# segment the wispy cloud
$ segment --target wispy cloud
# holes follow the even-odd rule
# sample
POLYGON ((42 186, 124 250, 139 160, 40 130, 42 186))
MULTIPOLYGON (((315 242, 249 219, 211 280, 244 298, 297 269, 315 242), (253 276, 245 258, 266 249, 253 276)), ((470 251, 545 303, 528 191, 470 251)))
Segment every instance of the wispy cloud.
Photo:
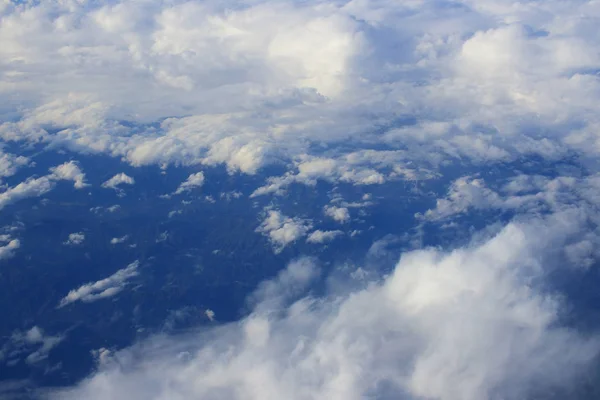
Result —
POLYGON ((104 279, 98 281, 85 284, 76 289, 70 291, 59 303, 59 307, 63 307, 74 302, 80 301, 85 302, 91 302, 114 296, 123 290, 126 285, 128 280, 138 275, 139 261, 135 261, 124 268, 119 270, 112 275, 104 279))

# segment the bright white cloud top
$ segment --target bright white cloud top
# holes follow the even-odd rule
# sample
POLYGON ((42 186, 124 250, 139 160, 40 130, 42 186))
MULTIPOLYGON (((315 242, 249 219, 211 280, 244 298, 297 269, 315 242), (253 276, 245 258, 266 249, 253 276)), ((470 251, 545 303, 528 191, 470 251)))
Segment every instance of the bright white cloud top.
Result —
POLYGON ((88 303, 114 296, 123 290, 130 279, 138 275, 139 261, 135 261, 124 268, 119 270, 112 275, 104 279, 92 283, 88 283, 70 291, 59 303, 59 308, 75 302, 80 301, 88 303))

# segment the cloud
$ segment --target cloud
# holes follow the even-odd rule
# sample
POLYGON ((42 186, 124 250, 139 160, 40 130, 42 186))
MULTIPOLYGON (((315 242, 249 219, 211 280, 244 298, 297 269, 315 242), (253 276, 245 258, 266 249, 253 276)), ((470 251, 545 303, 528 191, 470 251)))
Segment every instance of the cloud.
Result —
POLYGON ((114 244, 118 244, 123 243, 129 239, 129 235, 125 235, 121 237, 115 237, 110 240, 110 243, 114 245, 114 244))
POLYGON ((102 187, 105 188, 109 188, 117 190, 119 185, 133 185, 135 182, 134 178, 133 178, 129 176, 124 173, 120 173, 115 175, 103 183, 102 182, 102 187))
POLYGON ((0 248, 0 260, 6 259, 11 257, 14 255, 14 251, 20 247, 20 242, 18 239, 14 239, 8 235, 0 235, 0 241, 3 245, 0 248))
POLYGON ((73 233, 69 234, 67 241, 64 242, 65 245, 79 245, 83 243, 85 239, 85 236, 83 232, 75 232, 77 233, 73 233))
POLYGON ((495 235, 454 250, 425 249, 406 252, 390 274, 346 290, 335 284, 336 291, 321 297, 305 296, 306 287, 318 276, 319 269, 310 258, 293 263, 273 280, 262 284, 253 297, 254 310, 240 321, 174 337, 158 336, 118 352, 98 366, 98 371, 75 387, 59 392, 54 398, 122 399, 178 398, 263 399, 267 398, 324 399, 388 398, 457 400, 508 399, 543 397, 553 392, 576 388, 581 372, 592 363, 600 348, 600 343, 561 324, 562 297, 531 283, 544 278, 560 248, 551 244, 561 243, 580 228, 565 215, 556 215, 550 218, 510 223, 495 235))
POLYGON ((189 176, 183 183, 182 182, 173 194, 180 194, 192 190, 192 189, 201 187, 204 183, 205 179, 203 172, 197 172, 199 173, 194 173, 189 176))
POLYGON ((0 362, 5 361, 12 363, 19 361, 23 361, 30 365, 34 365, 39 363, 46 359, 51 350, 64 340, 64 336, 60 335, 53 336, 45 334, 43 329, 37 326, 33 326, 32 328, 26 331, 15 331, 0 349, 0 362))
POLYGON ((324 231, 320 230, 316 230, 308 236, 306 241, 309 243, 325 243, 333 240, 337 237, 344 234, 341 230, 324 231))
POLYGON ((124 268, 119 270, 112 275, 104 279, 98 281, 85 284, 76 289, 70 291, 60 302, 58 307, 63 307, 67 305, 78 301, 87 302, 93 302, 102 299, 114 296, 124 289, 128 280, 138 275, 139 262, 135 261, 124 268))
POLYGON ((292 243, 307 234, 311 227, 310 222, 297 217, 293 218, 288 217, 276 210, 268 210, 266 215, 263 221, 256 231, 259 232, 268 237, 273 246, 276 253, 281 252, 288 244, 292 243))
POLYGON ((84 152, 106 153, 136 165, 225 165, 231 172, 255 173, 267 165, 284 162, 289 171, 268 181, 255 194, 277 193, 293 182, 309 184, 319 179, 356 184, 374 184, 396 179, 413 180, 437 174, 440 166, 450 163, 503 163, 533 154, 551 160, 567 157, 572 152, 593 157, 599 145, 598 82, 594 72, 600 65, 597 35, 591 22, 599 12, 593 1, 575 1, 493 5, 463 0, 456 3, 409 3, 349 1, 263 2, 239 3, 233 8, 211 1, 142 3, 44 2, 6 5, 0 13, 3 21, 0 86, 3 96, 20 99, 0 107, 4 123, 0 125, 0 136, 9 141, 29 141, 84 152), (377 160, 390 157, 389 151, 396 154, 392 163, 377 160))
POLYGON ((331 206, 325 206, 324 211, 325 215, 333 219, 338 222, 342 223, 346 223, 350 221, 350 214, 348 208, 343 207, 331 206))
POLYGON ((4 192, 0 193, 0 209, 1 209, 20 200, 31 197, 39 197, 51 191, 55 186, 55 182, 61 180, 69 180, 74 181, 75 188, 80 189, 86 185, 83 183, 84 175, 73 162, 69 162, 50 169, 51 173, 45 176, 37 178, 31 177, 13 187, 7 188, 4 192))
POLYGON ((4 177, 8 177, 14 175, 18 169, 29 164, 30 160, 26 157, 22 156, 18 156, 8 153, 6 153, 0 149, 0 178, 4 177))
POLYGON ((89 186, 89 184, 85 183, 85 175, 74 161, 71 161, 50 169, 51 173, 58 179, 65 180, 70 180, 74 182, 74 188, 79 189, 89 186))

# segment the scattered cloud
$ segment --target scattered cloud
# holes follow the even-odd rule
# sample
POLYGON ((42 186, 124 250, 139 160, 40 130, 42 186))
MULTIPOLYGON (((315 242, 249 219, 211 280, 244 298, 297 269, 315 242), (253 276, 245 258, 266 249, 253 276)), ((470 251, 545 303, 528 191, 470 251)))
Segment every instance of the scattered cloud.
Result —
POLYGON ((179 194, 190 191, 195 188, 199 188, 204 184, 205 178, 203 172, 197 172, 199 173, 194 173, 189 176, 183 183, 182 182, 173 194, 179 194))
POLYGON ((58 179, 65 180, 70 180, 74 182, 74 187, 77 189, 81 189, 85 187, 89 186, 89 184, 85 183, 85 175, 74 161, 71 161, 50 169, 51 173, 58 179))
POLYGON ((59 180, 69 180, 74 181, 76 189, 82 188, 84 175, 73 162, 67 162, 51 169, 51 174, 37 178, 31 177, 13 187, 7 188, 4 192, 0 193, 0 209, 1 209, 20 200, 31 197, 39 197, 51 191, 55 186, 55 182, 59 180))
POLYGON ((319 230, 315 230, 308 236, 306 241, 309 243, 325 243, 333 240, 343 234, 343 232, 339 230, 325 231, 319 230))
POLYGON ((14 365, 17 362, 23 361, 30 365, 34 365, 39 363, 46 359, 51 350, 64 340, 64 336, 61 335, 53 336, 45 334, 43 329, 37 326, 33 326, 32 328, 26 331, 15 331, 0 349, 0 362, 4 361, 14 365))
POLYGON ((29 158, 22 156, 18 156, 8 153, 6 153, 0 149, 0 178, 8 177, 14 175, 20 167, 26 166, 30 164, 29 158))
POLYGON ((120 244, 125 242, 129 239, 129 235, 125 235, 121 237, 115 237, 110 240, 110 243, 114 245, 116 244, 120 244))
POLYGON ((14 255, 14 251, 20 247, 20 241, 11 237, 10 235, 0 235, 0 243, 3 245, 0 245, 0 261, 11 257, 14 255))
POLYGON ((325 215, 333 219, 338 222, 342 223, 346 223, 350 221, 350 214, 348 208, 344 207, 330 206, 325 206, 324 211, 325 215))
POLYGON ((85 234, 82 232, 75 232, 77 233, 73 233, 69 234, 68 239, 63 243, 66 245, 79 245, 83 243, 85 239, 85 234))
POLYGON ((297 217, 293 218, 285 216, 280 212, 276 210, 268 210, 264 219, 260 226, 256 230, 269 238, 270 242, 273 244, 275 252, 280 252, 289 244, 297 240, 306 235, 312 226, 310 222, 297 217))
POLYGON ((119 173, 109 179, 102 184, 103 189, 104 188, 109 188, 117 190, 120 185, 133 185, 135 182, 134 178, 133 178, 129 176, 124 173, 119 173))
POLYGON ((138 275, 139 261, 135 261, 124 268, 119 270, 112 275, 104 279, 98 281, 85 284, 76 289, 70 291, 59 303, 59 307, 63 307, 67 305, 78 301, 87 302, 93 302, 102 299, 114 296, 123 290, 130 279, 138 275))

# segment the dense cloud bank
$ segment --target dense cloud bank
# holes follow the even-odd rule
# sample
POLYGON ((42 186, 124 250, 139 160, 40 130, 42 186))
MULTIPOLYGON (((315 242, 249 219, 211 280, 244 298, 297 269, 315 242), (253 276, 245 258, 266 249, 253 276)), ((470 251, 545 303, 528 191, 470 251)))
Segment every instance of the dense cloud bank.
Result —
POLYGON ((389 179, 420 179, 428 177, 445 160, 487 163, 506 162, 529 154, 556 160, 576 152, 593 157, 598 147, 598 39, 596 24, 600 8, 592 1, 490 1, 432 2, 344 1, 272 2, 157 1, 109 2, 67 0, 38 2, 4 2, 1 7, 0 94, 13 100, 0 106, 0 135, 7 140, 41 141, 85 152, 104 152, 124 159, 133 165, 160 164, 226 164, 230 170, 251 173, 272 162, 283 162, 291 168, 288 174, 273 181, 271 192, 293 180, 308 183, 317 178, 373 185, 389 179), (312 143, 322 144, 317 158, 312 143), (354 146, 334 146, 342 141, 354 146))

